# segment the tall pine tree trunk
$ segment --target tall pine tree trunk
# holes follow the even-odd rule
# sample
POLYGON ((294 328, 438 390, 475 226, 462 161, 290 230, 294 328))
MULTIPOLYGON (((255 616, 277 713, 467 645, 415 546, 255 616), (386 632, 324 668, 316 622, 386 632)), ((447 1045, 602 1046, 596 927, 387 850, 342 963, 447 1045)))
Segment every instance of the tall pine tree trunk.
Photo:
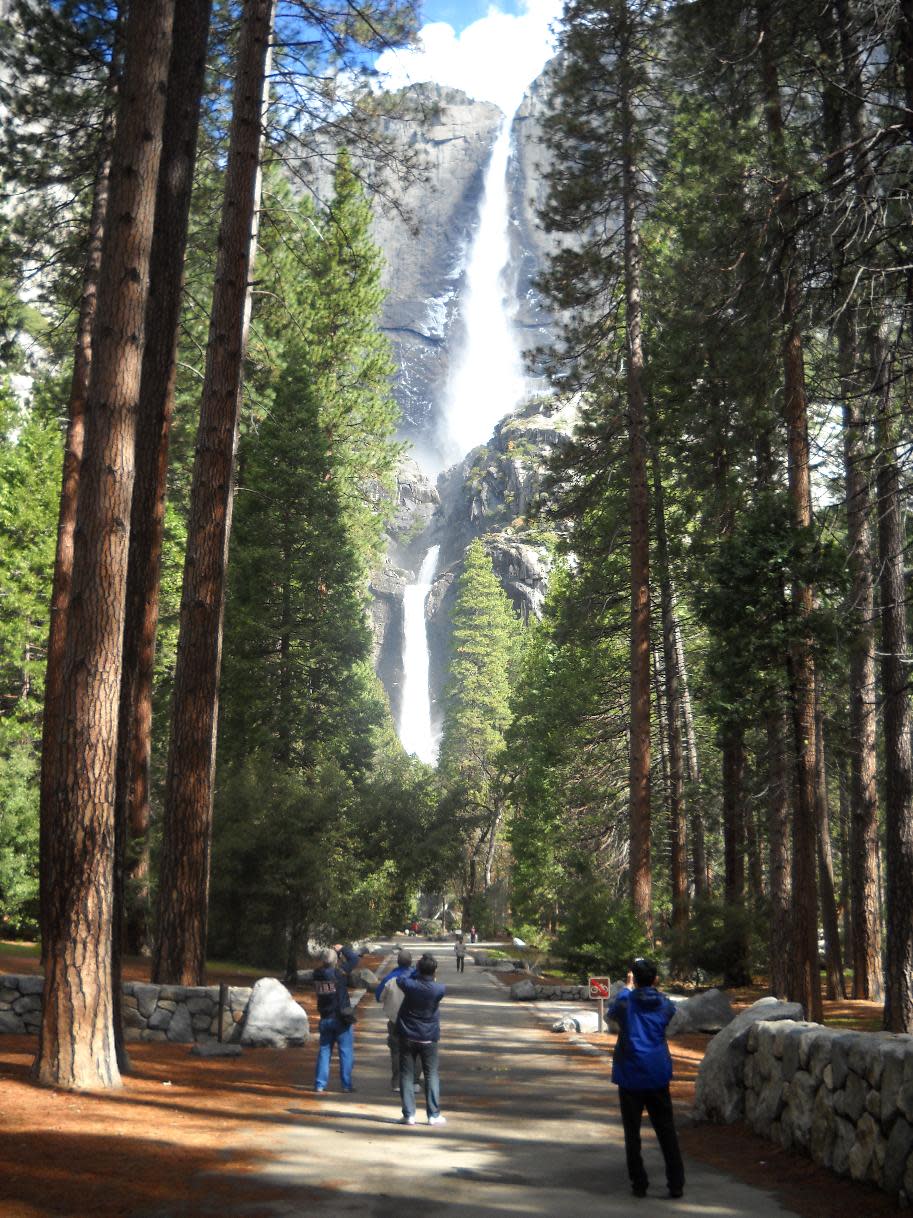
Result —
POLYGON ((816 815, 818 842, 818 855, 821 914, 824 932, 828 998, 846 998, 845 990, 834 877, 826 771, 824 730, 820 687, 816 699, 816 746, 817 754, 816 777, 816 815))
POLYGON ((619 101, 622 130, 622 193, 626 319, 626 352, 629 455, 630 569, 631 589, 629 809, 629 883, 633 907, 647 932, 652 935, 651 815, 650 780, 650 667, 649 494, 647 478, 645 371, 642 340, 641 261, 638 214, 639 176, 634 137, 634 103, 630 57, 631 53, 630 14, 625 0, 621 47, 619 51, 621 88, 619 101))
POLYGON ((120 1069, 127 1069, 120 1016, 121 960, 125 944, 136 954, 148 946, 149 774, 151 756, 152 694, 170 428, 173 410, 185 256, 212 0, 186 0, 176 7, 149 273, 149 287, 136 444, 136 472, 133 489, 124 632, 123 671, 120 695, 115 816, 115 908, 111 958, 120 1069))
POLYGON ((700 768, 696 734, 681 629, 673 613, 676 658, 680 684, 684 727, 685 757, 688 779, 693 789, 690 820, 693 879, 695 897, 699 899, 709 895, 711 887, 711 876, 705 841, 701 804, 698 794, 700 786, 700 768))
POLYGON ((777 997, 785 998, 789 988, 788 955, 783 946, 789 942, 791 931, 791 889, 790 811, 787 787, 787 764, 783 712, 778 708, 768 710, 766 716, 767 759, 767 829, 769 848, 770 936, 770 991, 777 997))
POLYGON ((190 505, 171 733, 166 782, 157 941, 153 961, 153 979, 164 983, 199 984, 204 978, 213 792, 226 567, 231 518, 234 462, 250 303, 249 287, 255 247, 260 188, 260 157, 273 11, 273 0, 246 0, 242 20, 214 294, 190 505))
POLYGON ((683 929, 688 922, 688 895, 686 817, 684 803, 684 768, 682 726, 682 711, 674 612, 674 598, 666 533, 664 496, 658 457, 653 456, 654 493, 656 510, 656 528, 659 563, 662 634, 667 720, 667 735, 671 858, 672 926, 683 929))
MULTIPOLYGON (((877 869, 879 847, 878 814, 874 589, 870 493, 869 410, 857 370, 859 362, 859 305, 846 299, 850 286, 843 266, 837 273, 837 303, 842 306, 837 325, 838 358, 843 414, 848 563, 850 573, 851 633, 849 642, 850 728, 850 788, 849 885, 852 916, 850 948, 854 998, 882 999, 881 919, 877 869)), ((851 158, 853 189, 861 208, 870 210, 875 181, 866 128, 862 68, 847 0, 834 0, 834 12, 843 87, 839 90, 840 108, 845 111, 849 135, 847 155, 836 158, 835 170, 844 170, 851 158)))
MULTIPOLYGON (((787 154, 777 66, 772 43, 771 6, 769 0, 757 0, 760 63, 771 161, 776 174, 783 174, 775 187, 774 205, 780 240, 778 271, 781 317, 784 394, 789 492, 796 528, 807 530, 812 524, 808 426, 802 333, 800 327, 801 302, 796 231, 797 216, 787 154)), ((790 953, 791 972, 790 997, 802 1004, 808 1018, 819 1022, 822 1014, 817 945, 816 828, 815 664, 809 624, 814 608, 814 588, 798 579, 792 591, 797 629, 790 659, 790 685, 795 743, 796 793, 793 827, 793 929, 790 953)))
MULTIPOLYGON (((62 720, 63 665, 71 585, 80 470, 84 446, 86 401, 89 388, 92 354, 92 337, 97 310, 98 288, 110 184, 110 174, 119 55, 117 46, 113 48, 109 75, 109 104, 105 109, 99 137, 100 159, 93 191, 69 399, 55 559, 51 594, 49 635, 46 659, 40 785, 39 871, 43 874, 52 828, 59 777, 57 767, 62 720)), ((47 926, 46 885, 41 885, 41 928, 47 926)), ((46 949, 44 933, 42 937, 42 959, 46 949)))
POLYGON ((46 956, 44 1010, 35 1072, 42 1083, 71 1089, 111 1088, 120 1084, 114 1044, 110 955, 113 906, 114 804, 118 714, 137 406, 139 396, 148 272, 174 6, 173 0, 151 0, 132 8, 127 22, 125 68, 112 155, 109 212, 118 222, 108 226, 104 238, 86 415, 87 423, 76 520, 72 583, 63 667, 61 737, 58 742, 57 783, 44 863, 46 956))
POLYGON ((896 431, 891 415, 892 406, 888 354, 883 338, 873 344, 879 403, 877 416, 879 458, 877 475, 882 636, 882 686, 884 703, 885 792, 886 954, 884 1027, 889 1031, 913 1033, 913 752, 910 747, 913 724, 908 678, 909 669, 904 558, 905 542, 901 480, 896 448, 896 431))

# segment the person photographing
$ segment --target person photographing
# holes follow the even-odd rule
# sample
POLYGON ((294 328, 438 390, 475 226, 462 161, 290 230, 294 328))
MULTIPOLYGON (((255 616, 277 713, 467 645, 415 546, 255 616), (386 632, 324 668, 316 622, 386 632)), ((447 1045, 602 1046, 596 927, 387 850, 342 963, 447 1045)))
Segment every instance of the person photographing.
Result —
POLYGON ((641 1154, 641 1121, 645 1107, 665 1160, 669 1197, 682 1197, 684 1187, 684 1170, 676 1133, 669 1086, 672 1076, 672 1063, 666 1039, 666 1029, 675 1012, 674 1003, 656 989, 657 967, 651 962, 638 957, 627 975, 625 987, 618 992, 609 1009, 609 1018, 617 1023, 619 1031, 613 1057, 612 1081, 618 1085, 619 1104, 624 1131, 628 1172, 634 1197, 646 1197, 649 1182, 641 1154))

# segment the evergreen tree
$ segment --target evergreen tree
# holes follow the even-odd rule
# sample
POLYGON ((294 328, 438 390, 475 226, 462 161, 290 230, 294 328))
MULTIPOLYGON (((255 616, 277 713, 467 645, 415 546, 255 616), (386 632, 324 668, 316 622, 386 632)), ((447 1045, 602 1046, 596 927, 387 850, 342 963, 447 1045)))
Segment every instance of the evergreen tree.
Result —
POLYGON ((506 796, 499 778, 498 768, 510 719, 510 689, 519 643, 519 625, 509 600, 496 578, 482 541, 476 540, 468 547, 457 587, 452 616, 452 630, 444 724, 438 765, 444 780, 459 787, 459 796, 471 817, 463 874, 463 924, 480 919, 474 903, 491 885, 499 832, 506 808, 506 796))

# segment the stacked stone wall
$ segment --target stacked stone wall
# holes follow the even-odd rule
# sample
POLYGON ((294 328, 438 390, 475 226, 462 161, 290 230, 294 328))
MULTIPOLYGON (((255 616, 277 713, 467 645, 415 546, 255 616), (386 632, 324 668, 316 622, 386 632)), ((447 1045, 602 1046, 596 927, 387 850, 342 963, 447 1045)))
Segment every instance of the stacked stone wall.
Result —
MULTIPOLYGON (((175 1043, 188 1043, 218 1041, 240 1043, 242 1022, 252 991, 246 987, 228 987, 227 1000, 222 1012, 221 1038, 219 1016, 219 987, 182 987, 126 981, 123 987, 123 1015, 126 1041, 169 1041, 175 1043)), ((41 1023, 43 978, 33 975, 0 975, 0 1034, 36 1034, 41 1023)))
POLYGON ((913 1200, 913 1036, 849 1032, 789 1020, 775 1023, 757 1022, 748 1029, 743 1069, 745 1118, 757 1133, 785 1147, 801 1150, 825 1167, 859 1181, 869 1181, 904 1200, 913 1200))

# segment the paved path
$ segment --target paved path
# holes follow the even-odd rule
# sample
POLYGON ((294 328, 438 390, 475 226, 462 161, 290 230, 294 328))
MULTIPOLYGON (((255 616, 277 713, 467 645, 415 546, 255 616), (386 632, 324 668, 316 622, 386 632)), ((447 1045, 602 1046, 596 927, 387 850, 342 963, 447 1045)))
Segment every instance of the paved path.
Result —
POLYGON ((465 974, 457 974, 449 945, 438 952, 440 978, 449 988, 442 1009, 442 1109, 449 1121, 444 1127, 428 1127, 420 1099, 416 1127, 399 1126, 399 1097, 391 1093, 385 1019, 370 994, 361 1002, 353 1095, 340 1093, 335 1055, 329 1093, 289 1109, 290 1124, 273 1133, 270 1162, 256 1172, 265 1200, 232 1207, 230 1218, 306 1215, 393 1218, 472 1218, 513 1214, 558 1218, 601 1216, 709 1215, 715 1218, 771 1218, 788 1214, 772 1197, 686 1159, 686 1196, 680 1201, 667 1201, 662 1163, 651 1132, 645 1133, 645 1157, 652 1193, 645 1202, 632 1198, 624 1166, 623 1139, 613 1088, 584 1055, 557 1036, 550 1038, 527 1005, 506 1002, 504 987, 468 961, 465 974))

